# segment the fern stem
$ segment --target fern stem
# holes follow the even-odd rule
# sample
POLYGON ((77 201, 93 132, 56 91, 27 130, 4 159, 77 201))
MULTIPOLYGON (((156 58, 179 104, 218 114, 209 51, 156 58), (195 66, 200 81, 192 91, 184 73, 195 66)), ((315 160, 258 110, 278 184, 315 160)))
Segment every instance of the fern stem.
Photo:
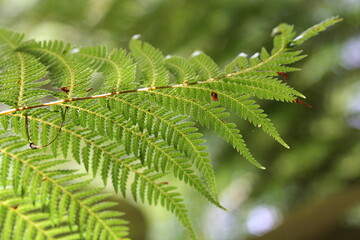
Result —
MULTIPOLYGON (((35 105, 20 107, 15 109, 11 109, 0 112, 0 115, 6 115, 20 111, 22 111, 30 109, 46 107, 47 106, 58 105, 70 102, 87 100, 107 97, 117 95, 130 93, 143 92, 161 89, 177 88, 181 87, 185 87, 191 85, 206 83, 207 83, 211 81, 218 80, 218 78, 212 78, 204 81, 200 81, 192 83, 185 83, 174 85, 165 86, 157 87, 149 87, 130 90, 123 91, 119 91, 108 93, 102 94, 86 97, 72 98, 66 99, 35 105)), ((221 77, 225 79, 226 76, 221 77)))
POLYGON ((281 47, 277 52, 273 54, 267 59, 253 66, 238 72, 231 73, 221 76, 191 83, 186 82, 181 84, 155 87, 148 87, 130 90, 123 91, 119 91, 91 96, 86 97, 72 98, 55 101, 36 105, 20 107, 15 109, 11 109, 0 112, 0 115, 7 115, 12 113, 29 109, 40 108, 48 106, 57 105, 70 102, 87 100, 91 99, 102 98, 117 95, 130 93, 143 92, 154 90, 174 88, 185 87, 190 85, 194 85, 201 84, 232 77, 248 72, 257 68, 270 61, 274 58, 279 54, 284 51, 285 47, 286 47, 284 43, 285 41, 283 37, 281 47))
POLYGON ((25 64, 24 55, 23 57, 22 53, 17 53, 19 60, 20 67, 19 65, 20 71, 20 78, 19 82, 20 86, 18 99, 18 103, 17 105, 19 108, 22 104, 24 90, 25 78, 25 64))

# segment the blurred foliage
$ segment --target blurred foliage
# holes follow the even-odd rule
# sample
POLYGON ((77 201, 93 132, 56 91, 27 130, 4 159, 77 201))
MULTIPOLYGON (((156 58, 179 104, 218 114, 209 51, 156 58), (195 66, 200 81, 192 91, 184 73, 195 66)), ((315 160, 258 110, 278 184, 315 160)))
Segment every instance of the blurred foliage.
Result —
MULTIPOLYGON (((242 51, 251 55, 264 46, 270 49, 272 28, 282 22, 293 24, 298 32, 331 16, 339 15, 344 21, 305 44, 305 53, 310 56, 296 65, 304 70, 289 74, 289 83, 302 91, 313 108, 292 104, 264 102, 266 111, 291 149, 286 150, 259 130, 239 121, 240 128, 256 158, 267 167, 266 171, 259 170, 242 159, 240 155, 210 133, 206 134, 219 181, 220 199, 230 211, 224 212, 204 204, 205 200, 190 191, 186 197, 190 204, 193 221, 203 239, 245 239, 251 234, 263 234, 277 223, 286 222, 296 209, 306 208, 306 203, 324 200, 330 195, 338 195, 360 181, 360 2, 356 0, 242 0, 121 0, 75 0, 69 1, 47 0, 0 0, 0 25, 26 32, 30 37, 39 39, 61 39, 79 45, 106 45, 110 47, 126 47, 132 35, 140 33, 144 39, 160 49, 166 54, 178 54, 186 56, 199 49, 204 51, 222 65, 242 51), (267 229, 262 218, 266 215, 251 215, 259 207, 270 210, 272 222, 267 229), (259 229, 255 231, 250 224, 252 218, 259 229)), ((146 209, 150 230, 148 239, 185 239, 184 234, 175 219, 157 208, 146 209)), ((354 213, 359 212, 359 208, 347 209, 335 218, 332 230, 341 239, 357 239, 360 226, 360 220, 354 213), (351 238, 344 238, 346 233, 351 238)), ((353 199, 351 207, 360 202, 359 196, 352 194, 353 199)), ((315 239, 325 239, 330 230, 326 230, 315 239)), ((321 215, 305 221, 322 221, 321 215)), ((299 227, 293 231, 305 231, 299 227)), ((332 211, 331 204, 327 211, 332 211)))

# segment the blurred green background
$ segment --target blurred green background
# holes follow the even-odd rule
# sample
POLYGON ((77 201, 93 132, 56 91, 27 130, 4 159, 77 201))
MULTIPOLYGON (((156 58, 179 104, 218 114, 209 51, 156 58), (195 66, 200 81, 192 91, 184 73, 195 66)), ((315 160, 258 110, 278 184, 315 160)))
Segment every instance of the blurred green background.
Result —
MULTIPOLYGON (((185 192, 185 200, 188 205, 193 222, 201 239, 219 240, 256 239, 283 240, 323 240, 360 240, 360 59, 360 0, 354 0, 157 0, 0 0, 0 25, 25 32, 29 38, 65 40, 79 46, 98 45, 126 48, 129 40, 134 34, 140 33, 144 41, 149 42, 167 54, 189 55, 196 50, 202 50, 223 66, 242 51, 252 56, 263 46, 270 50, 272 42, 270 34, 273 28, 283 22, 293 24, 298 33, 328 17, 338 15, 345 20, 301 46, 309 57, 296 64, 303 71, 289 74, 288 83, 307 96, 307 102, 314 107, 310 109, 302 105, 264 101, 260 102, 284 139, 291 146, 290 150, 283 148, 267 135, 243 121, 237 121, 241 132, 255 156, 268 170, 262 171, 251 165, 229 146, 210 132, 204 131, 217 175, 221 203, 228 208, 228 212, 216 209, 189 188, 179 185, 181 191, 185 192)), ((131 223, 133 239, 162 240, 188 239, 186 232, 172 215, 161 208, 126 202, 117 197, 121 210, 126 211, 131 223)))

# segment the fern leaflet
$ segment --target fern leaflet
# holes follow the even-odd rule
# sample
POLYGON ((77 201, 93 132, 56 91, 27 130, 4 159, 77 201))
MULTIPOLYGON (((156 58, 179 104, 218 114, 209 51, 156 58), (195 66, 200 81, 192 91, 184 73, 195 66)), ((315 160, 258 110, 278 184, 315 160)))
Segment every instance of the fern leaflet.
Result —
MULTIPOLYGON (((36 210, 40 205, 42 209, 49 209, 48 214, 49 224, 54 224, 61 225, 64 221, 68 222, 68 227, 77 226, 77 232, 87 238, 106 239, 116 239, 127 235, 127 228, 123 226, 125 222, 120 219, 114 221, 113 217, 121 217, 121 213, 107 210, 115 204, 104 201, 108 195, 100 194, 101 188, 88 189, 89 181, 78 181, 84 174, 75 174, 75 171, 69 170, 51 170, 65 161, 61 160, 53 160, 52 155, 43 155, 31 150, 21 150, 21 146, 25 143, 15 136, 6 137, 2 136, 0 154, 2 161, 0 172, 3 187, 7 189, 10 179, 13 189, 10 197, 13 198, 20 192, 21 196, 27 199, 25 202, 21 201, 15 205, 19 205, 18 209, 23 209, 22 203, 27 204, 32 202, 35 206, 32 209, 36 210), (100 229, 98 232, 89 231, 92 227, 100 229), (7 173, 12 169, 11 176, 7 173), (72 182, 76 179, 76 183, 72 182)), ((13 228, 5 228, 11 231, 13 228)))

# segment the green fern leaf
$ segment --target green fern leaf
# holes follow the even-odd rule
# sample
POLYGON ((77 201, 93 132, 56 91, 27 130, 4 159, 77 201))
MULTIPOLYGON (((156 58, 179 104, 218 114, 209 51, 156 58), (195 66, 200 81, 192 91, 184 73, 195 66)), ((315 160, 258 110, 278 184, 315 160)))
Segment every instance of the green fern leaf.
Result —
POLYGON ((342 21, 342 19, 338 17, 332 17, 322 21, 322 22, 311 27, 305 31, 303 32, 295 38, 293 39, 291 47, 292 46, 297 46, 303 44, 305 41, 330 27, 331 26, 341 21, 342 21))
POLYGON ((29 198, 20 198, 14 195, 11 188, 0 190, 0 230, 0 239, 74 239, 79 239, 80 236, 75 225, 72 229, 66 225, 67 218, 61 221, 59 225, 54 226, 50 218, 49 213, 43 212, 36 204, 35 207, 29 198))
MULTIPOLYGON (((220 104, 230 110, 236 113, 240 117, 247 120, 255 126, 260 127, 268 134, 285 147, 289 149, 289 147, 280 136, 279 134, 271 122, 267 115, 263 113, 263 110, 259 108, 260 106, 256 104, 254 100, 251 100, 249 95, 239 95, 234 93, 230 93, 226 91, 217 90, 216 93, 220 104)), ((210 100, 210 95, 213 89, 197 86, 189 86, 185 89, 192 91, 196 90, 196 96, 206 102, 210 100)))
MULTIPOLYGON (((94 104, 85 103, 81 106, 65 105, 65 106, 87 112, 87 114, 96 116, 95 121, 103 118, 106 122, 111 121, 116 128, 124 132, 124 134, 117 134, 116 140, 123 145, 127 153, 132 153, 136 156, 141 157, 146 164, 150 167, 154 166, 158 170, 174 169, 175 176, 192 186, 206 197, 210 201, 216 205, 220 206, 218 202, 211 195, 207 193, 206 188, 198 176, 192 173, 191 164, 184 164, 182 154, 176 151, 173 147, 168 146, 166 142, 162 141, 155 137, 151 136, 145 132, 141 132, 139 128, 133 126, 131 122, 116 114, 110 112, 99 105, 94 104), (146 147, 147 151, 141 155, 140 151, 141 149, 139 141, 141 142, 142 148, 146 147)), ((95 131, 95 123, 93 126, 89 126, 92 132, 79 130, 72 134, 71 125, 69 128, 65 125, 63 135, 74 135, 80 138, 79 134, 88 138, 95 138, 96 136, 93 131, 95 131)), ((199 167, 204 169, 205 177, 207 177, 207 182, 214 182, 213 176, 213 172, 208 164, 198 162, 199 167)), ((89 144, 89 148, 93 148, 95 143, 99 147, 104 142, 108 142, 110 141, 99 138, 95 142, 89 144)), ((97 158, 93 158, 93 164, 97 165, 103 156, 99 154, 97 158)), ((105 149, 103 153, 108 152, 112 147, 104 145, 105 149)), ((83 127, 88 126, 87 122, 83 122, 83 127)), ((84 160, 88 163, 89 159, 85 156, 84 160)), ((67 144, 66 142, 62 142, 62 146, 67 144)), ((208 160, 202 159, 203 161, 208 162, 208 160)), ((93 166, 93 170, 98 168, 93 166)), ((92 173, 96 176, 96 171, 92 173)), ((36 121, 44 121, 44 119, 36 121)), ((34 112, 33 116, 37 114, 34 112)))
POLYGON ((0 29, 0 54, 2 51, 2 56, 6 56, 6 61, 0 63, 0 83, 1 81, 0 90, 0 102, 4 103, 12 107, 20 108, 27 104, 34 103, 33 101, 37 100, 44 96, 49 94, 49 92, 39 87, 47 83, 49 81, 37 81, 46 75, 44 66, 38 62, 35 58, 19 52, 14 52, 23 39, 23 34, 19 34, 5 29, 0 29))
POLYGON ((191 58, 190 58, 189 62, 194 68, 201 77, 202 79, 206 79, 210 80, 221 76, 222 74, 221 70, 220 69, 217 65, 210 57, 199 51, 197 51, 193 53, 191 58))
POLYGON ((140 35, 135 35, 130 42, 130 49, 143 74, 143 84, 146 86, 153 87, 166 86, 168 83, 169 76, 164 66, 164 57, 160 51, 149 44, 143 42, 138 39, 140 35))
POLYGON ((94 47, 80 48, 79 52, 74 55, 80 56, 84 63, 88 65, 95 70, 104 74, 104 82, 100 89, 106 91, 121 91, 131 89, 137 86, 134 84, 136 76, 136 66, 130 56, 125 50, 112 50, 108 55, 105 47, 98 47, 94 47))
MULTIPOLYGON (((68 133, 72 137, 81 138, 83 142, 87 144, 87 147, 91 152, 96 151, 102 153, 96 161, 102 161, 102 157, 106 156, 110 158, 112 163, 118 162, 122 168, 134 173, 136 178, 140 179, 142 181, 151 181, 147 184, 156 185, 159 183, 154 183, 152 179, 142 175, 141 172, 138 172, 138 167, 133 163, 135 158, 129 159, 130 163, 120 158, 126 154, 125 151, 110 151, 119 145, 114 144, 110 145, 108 144, 109 140, 103 140, 107 138, 99 138, 97 135, 90 131, 82 130, 74 130, 75 126, 67 125, 63 127, 63 133, 61 134, 68 133)), ((218 206, 221 207, 217 201, 206 191, 204 185, 198 176, 190 170, 188 164, 179 161, 181 159, 170 158, 174 166, 174 175, 197 190, 213 203, 218 206)), ((40 109, 28 118, 32 121, 46 122, 46 120, 42 118, 42 114, 48 112, 44 109, 40 109)), ((173 212, 177 217, 178 216, 181 222, 185 223, 189 221, 181 218, 185 217, 188 218, 187 213, 183 210, 179 209, 173 212)), ((127 173, 124 174, 125 178, 120 179, 120 188, 123 193, 126 192, 127 184, 127 173)), ((173 196, 170 194, 163 196, 166 192, 162 191, 158 194, 157 192, 158 198, 169 199, 173 196)), ((53 122, 47 122, 54 128, 59 128, 59 125, 53 122)), ((102 165, 102 168, 109 168, 111 165, 102 165)), ((117 183, 119 179, 114 179, 114 175, 112 181, 117 183)), ((190 228, 191 225, 191 232, 193 231, 191 224, 184 227, 190 228)), ((138 195, 135 193, 134 198, 136 199, 138 195)), ((24 117, 21 115, 13 115, 19 117, 24 117)), ((153 142, 156 147, 158 143, 153 142)), ((81 156, 83 160, 86 157, 81 156)), ((178 200, 173 200, 174 202, 178 202, 178 200)), ((96 159, 92 159, 92 163, 96 159)), ((115 186, 119 186, 118 182, 115 186)), ((54 144, 60 144, 55 142, 54 142, 54 144)), ((46 113, 44 116, 48 116, 46 113)))
MULTIPOLYGON (((13 179, 14 192, 16 195, 17 189, 21 188, 22 196, 28 196, 33 203, 41 203, 42 209, 48 208, 51 222, 59 224, 63 221, 63 216, 68 216, 69 225, 73 226, 78 225, 78 230, 81 234, 91 220, 95 226, 101 226, 100 236, 104 230, 109 238, 116 239, 126 235, 126 228, 123 227, 124 221, 121 220, 115 221, 111 218, 103 217, 104 211, 108 211, 108 204, 101 203, 108 195, 99 195, 101 188, 86 190, 90 181, 78 181, 84 174, 76 174, 72 171, 64 170, 52 170, 50 169, 64 162, 60 160, 53 161, 52 156, 40 154, 31 150, 22 150, 20 146, 25 146, 24 142, 17 137, 13 136, 1 138, 4 140, 1 144, 0 152, 2 161, 5 166, 0 169, 0 174, 3 180, 3 186, 6 187, 9 179, 13 179), (76 217, 78 208, 82 209, 83 213, 83 217, 81 222, 77 222, 76 217), (69 205, 75 205, 72 212, 67 211, 69 205), (11 165, 13 169, 11 177, 8 173, 11 165), (74 180, 79 182, 70 184, 74 180), (93 206, 94 202, 98 204, 93 206)), ((87 236, 87 239, 91 237, 99 238, 90 232, 87 236)), ((121 216, 121 214, 113 212, 112 216, 121 216)))
MULTIPOLYGON (((147 197, 149 204, 153 204, 157 205, 160 201, 160 204, 175 215, 188 230, 192 239, 196 239, 196 236, 189 218, 187 210, 184 204, 180 194, 174 191, 175 187, 164 184, 160 182, 155 182, 160 178, 164 176, 164 174, 153 174, 153 169, 149 169, 144 171, 140 174, 135 175, 133 183, 131 185, 131 191, 135 201, 139 195, 141 199, 144 203, 147 197)), ((132 168, 138 171, 142 168, 141 164, 133 165, 132 168)))
POLYGON ((66 98, 79 97, 87 95, 86 88, 88 90, 93 73, 90 68, 87 68, 86 65, 82 64, 75 59, 73 55, 80 50, 76 48, 71 50, 71 46, 60 41, 44 41, 42 42, 28 41, 18 48, 18 51, 25 52, 31 54, 40 60, 45 65, 46 65, 49 72, 49 77, 51 81, 58 89, 62 89, 64 92, 53 92, 54 95, 60 98, 66 98))
POLYGON ((201 134, 197 132, 196 128, 192 127, 193 123, 184 121, 186 117, 169 112, 160 106, 153 106, 151 102, 139 97, 135 95, 129 95, 121 98, 113 97, 109 97, 113 103, 118 103, 118 106, 114 106, 117 112, 124 114, 125 117, 132 118, 135 125, 137 119, 143 119, 143 121, 138 123, 141 129, 146 129, 150 134, 154 134, 157 138, 158 135, 170 145, 174 146, 175 149, 186 154, 187 157, 194 162, 197 169, 198 169, 212 190, 215 197, 217 194, 215 176, 211 163, 211 161, 208 157, 208 153, 204 151, 207 148, 201 144, 205 141, 201 139, 201 134), (132 113, 128 112, 127 109, 131 109, 132 113))
POLYGON ((283 101, 291 102, 298 97, 305 97, 304 95, 290 87, 281 81, 277 79, 268 77, 267 78, 261 77, 252 77, 242 78, 233 77, 220 81, 214 80, 208 85, 213 89, 218 89, 226 91, 231 93, 238 94, 243 94, 247 95, 254 96, 260 99, 272 100, 283 101))
POLYGON ((178 56, 167 56, 164 61, 165 66, 176 78, 178 83, 190 83, 197 82, 199 78, 195 71, 189 63, 184 59, 178 56))
POLYGON ((230 74, 230 76, 234 77, 233 73, 237 72, 236 76, 247 77, 259 77, 278 76, 278 72, 286 72, 297 71, 300 69, 286 66, 302 59, 306 56, 304 55, 300 55, 301 51, 286 52, 282 52, 278 54, 274 55, 269 55, 269 54, 264 47, 260 54, 254 54, 251 58, 247 58, 246 54, 240 54, 229 64, 225 68, 226 72, 230 74))
POLYGON ((250 162, 259 168, 264 169, 264 168, 261 164, 257 162, 249 151, 245 144, 243 139, 239 132, 234 123, 226 123, 223 119, 230 115, 222 108, 218 107, 218 103, 214 102, 210 104, 199 103, 198 100, 191 99, 179 96, 173 93, 177 89, 158 91, 152 91, 148 94, 155 94, 154 100, 166 107, 174 111, 180 111, 181 114, 191 115, 194 119, 204 126, 211 129, 222 138, 227 142, 228 142, 238 151, 250 162))
POLYGON ((14 50, 16 50, 18 47, 22 42, 24 38, 24 34, 23 33, 19 33, 8 29, 2 28, 0 28, 0 54, 1 58, 6 58, 9 53, 12 55, 14 50))

